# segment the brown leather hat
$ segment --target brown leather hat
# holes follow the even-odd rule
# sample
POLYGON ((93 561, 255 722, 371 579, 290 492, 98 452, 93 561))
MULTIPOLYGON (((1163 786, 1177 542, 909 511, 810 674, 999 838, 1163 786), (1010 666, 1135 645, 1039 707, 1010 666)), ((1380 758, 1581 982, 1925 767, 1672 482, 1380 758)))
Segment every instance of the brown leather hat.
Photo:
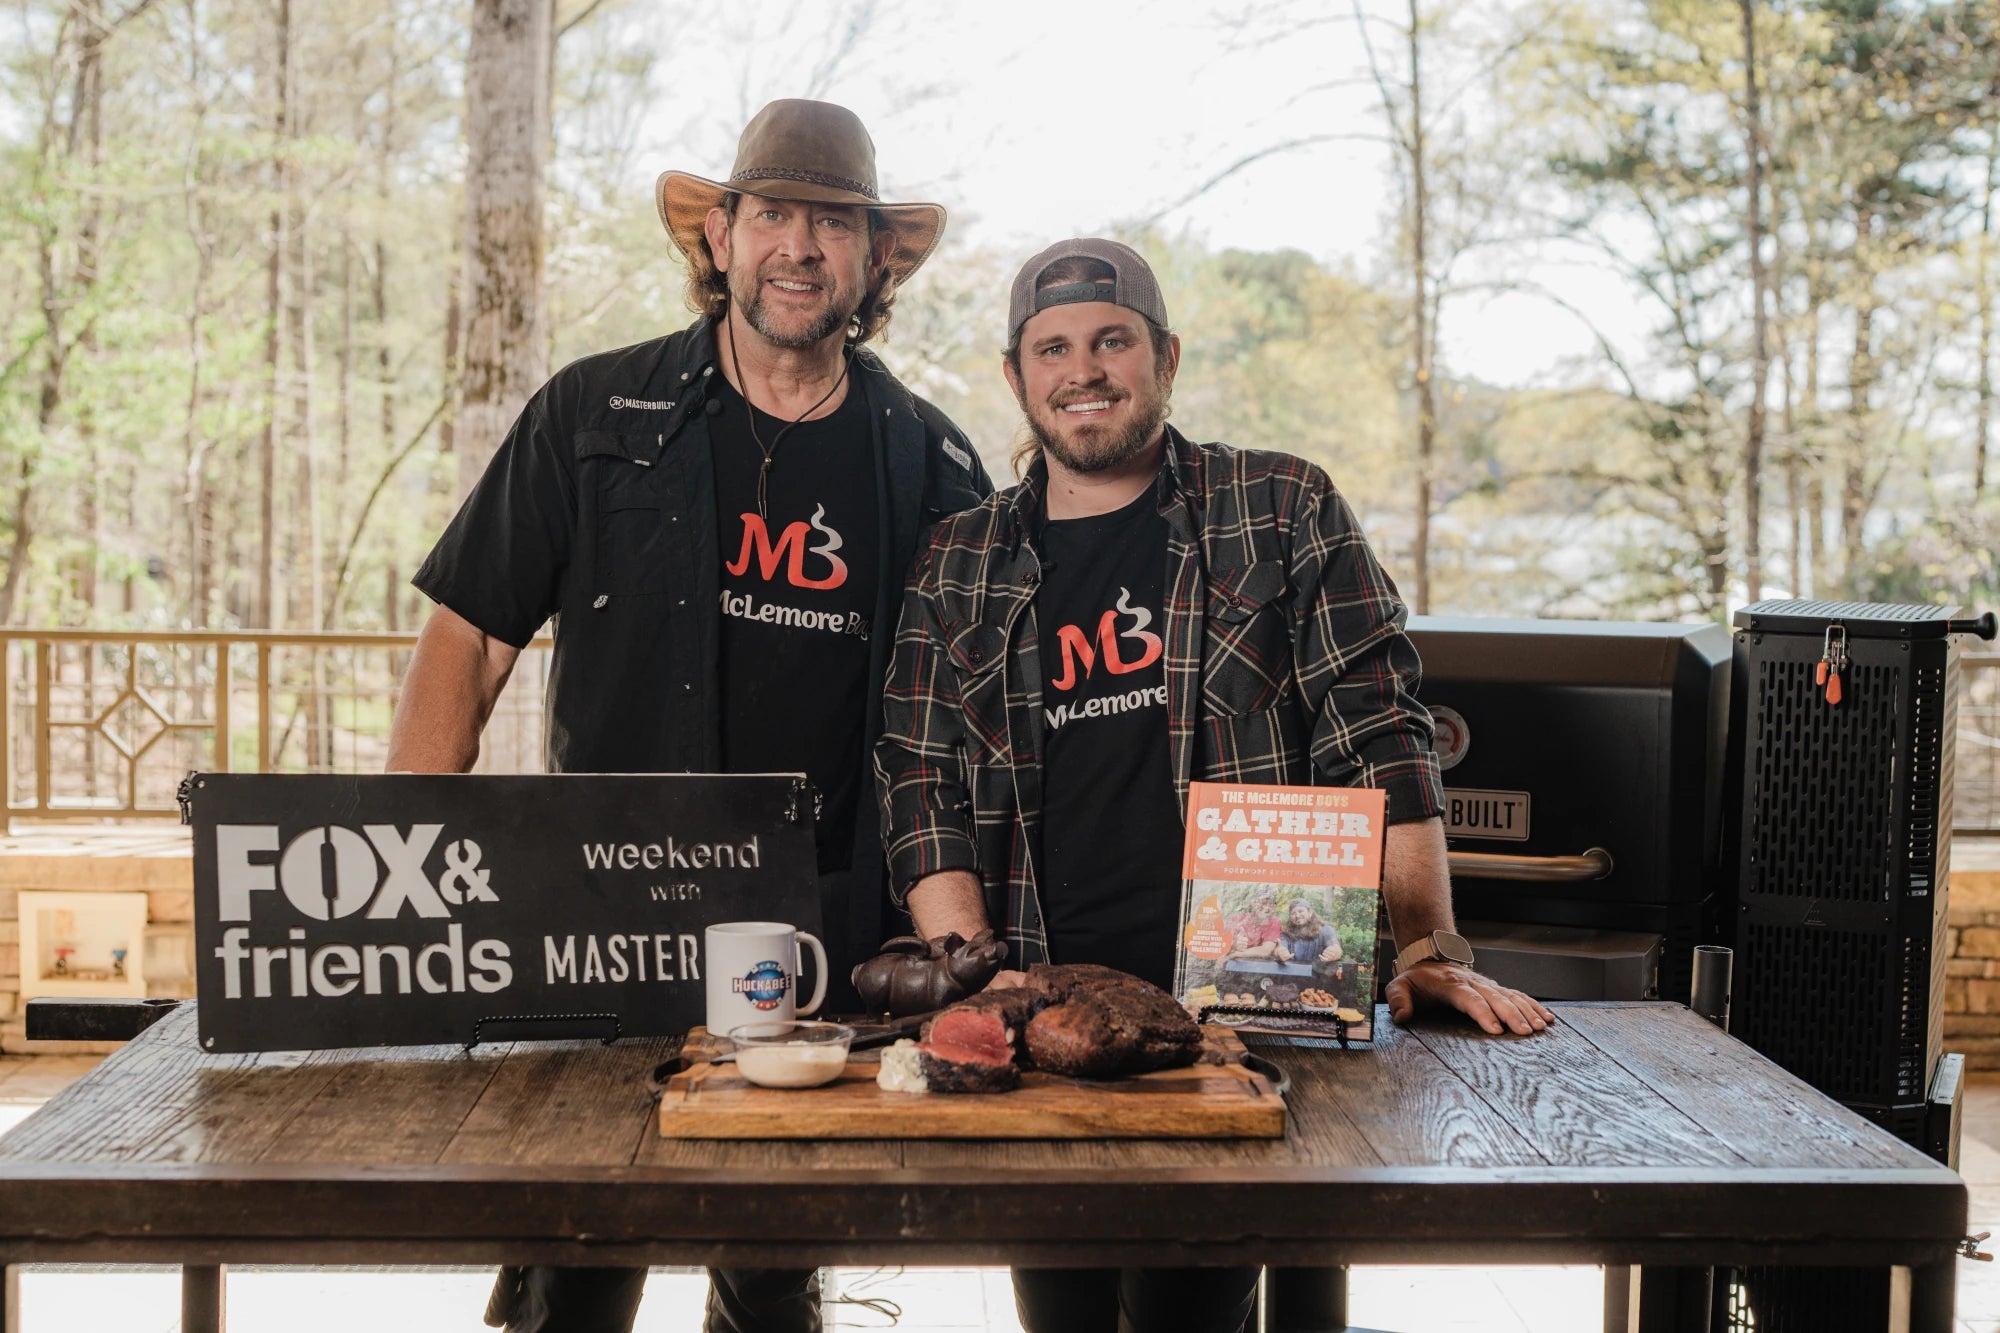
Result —
POLYGON ((946 216, 943 206, 932 203, 884 203, 878 193, 873 142, 858 117, 846 108, 830 103, 800 99, 782 99, 768 104, 747 125, 740 138, 735 165, 726 183, 671 170, 659 176, 656 189, 659 213, 674 243, 688 256, 699 255, 706 215, 731 191, 769 198, 859 206, 878 210, 893 231, 897 241, 887 266, 898 287, 924 262, 941 238, 946 216))

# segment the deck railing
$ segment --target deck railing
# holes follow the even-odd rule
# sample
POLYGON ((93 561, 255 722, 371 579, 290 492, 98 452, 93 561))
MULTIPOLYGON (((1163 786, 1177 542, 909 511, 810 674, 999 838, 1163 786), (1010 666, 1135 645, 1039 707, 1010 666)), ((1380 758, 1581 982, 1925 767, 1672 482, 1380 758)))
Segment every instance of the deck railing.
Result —
POLYGON ((1955 832, 1979 835, 2000 834, 2000 653, 1966 653, 1961 658, 1963 668, 1957 721, 1954 825, 1955 832))
MULTIPOLYGON (((260 772, 380 772, 387 761, 390 718, 417 636, 391 633, 139 632, 0 630, 0 753, 6 757, 5 814, 10 819, 125 818, 175 815, 177 782, 189 770, 260 772)), ((524 651, 483 738, 480 772, 541 771, 542 695, 548 664, 546 639, 524 651)))
MULTIPOLYGON (((0 631, 0 754, 5 754, 5 815, 10 818, 124 818, 174 815, 177 782, 188 770, 266 772, 380 772, 386 765, 390 719, 416 637, 395 633, 131 632, 17 629, 0 631)), ((1958 718, 1955 828, 1963 834, 2000 834, 2000 653, 1966 654, 1958 718)), ((542 767, 542 701, 550 641, 541 638, 524 651, 483 738, 480 772, 539 772, 542 767)))

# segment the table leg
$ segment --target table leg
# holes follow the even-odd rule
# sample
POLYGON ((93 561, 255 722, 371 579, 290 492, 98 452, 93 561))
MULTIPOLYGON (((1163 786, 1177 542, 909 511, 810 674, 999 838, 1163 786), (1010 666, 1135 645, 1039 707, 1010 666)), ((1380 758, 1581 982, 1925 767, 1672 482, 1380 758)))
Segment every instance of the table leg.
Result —
POLYGON ((1714 1270, 1706 1268, 1676 1268, 1648 1266, 1631 1268, 1630 1294, 1626 1303, 1629 1333, 1710 1333, 1714 1270))
POLYGON ((221 1266, 189 1266, 182 1267, 181 1333, 225 1333, 225 1269, 221 1266))
POLYGON ((1317 1268, 1270 1268, 1265 1269, 1259 1293, 1264 1314, 1260 1325, 1264 1333, 1340 1333, 1347 1329, 1347 1273, 1345 1267, 1317 1268))
MULTIPOLYGON (((1956 1255, 1934 1264, 1909 1269, 1908 1314, 1907 1327, 1911 1333, 1952 1333, 1955 1319, 1956 1255)), ((1892 1291, 1901 1284, 1892 1281, 1892 1291)))
POLYGON ((1631 1312, 1635 1269, 1628 1265, 1606 1265, 1604 1269, 1603 1326, 1604 1333, 1630 1333, 1632 1325, 1631 1312))
POLYGON ((1264 1333, 1380 1333, 1348 1324, 1348 1276, 1346 1267, 1321 1268, 1265 1268, 1259 1288, 1261 1318, 1256 1326, 1264 1333))
POLYGON ((19 1266, 0 1264, 0 1333, 21 1333, 23 1322, 20 1306, 19 1266))

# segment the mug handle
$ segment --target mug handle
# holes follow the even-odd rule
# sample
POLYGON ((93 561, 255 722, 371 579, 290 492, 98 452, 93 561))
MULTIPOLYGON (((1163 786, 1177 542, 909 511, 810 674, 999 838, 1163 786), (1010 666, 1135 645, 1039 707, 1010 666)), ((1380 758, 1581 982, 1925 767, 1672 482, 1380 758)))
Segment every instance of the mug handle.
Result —
POLYGON ((797 965, 798 971, 803 971, 803 946, 809 945, 816 960, 816 986, 810 1002, 796 1009, 796 1013, 804 1017, 817 1011, 825 998, 828 977, 826 956, 821 942, 810 933, 798 930, 794 948, 798 950, 797 965))

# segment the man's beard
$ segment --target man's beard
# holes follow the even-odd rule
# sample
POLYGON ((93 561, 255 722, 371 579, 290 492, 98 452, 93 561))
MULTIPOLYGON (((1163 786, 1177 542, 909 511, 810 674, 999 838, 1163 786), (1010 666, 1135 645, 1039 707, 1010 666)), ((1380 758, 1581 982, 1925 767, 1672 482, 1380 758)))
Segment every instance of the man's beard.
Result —
MULTIPOLYGON (((1024 413, 1031 431, 1042 448, 1068 471, 1077 474, 1092 474, 1116 469, 1144 452, 1158 434, 1167 417, 1169 401, 1165 378, 1156 377, 1156 395, 1148 407, 1137 412, 1125 428, 1114 435, 1085 444, 1064 439, 1045 427, 1034 411, 1024 413)), ((1062 408, 1049 409, 1059 414, 1062 408)))
MULTIPOLYGON (((764 277, 760 274, 753 278, 749 295, 737 290, 732 274, 730 285, 732 300, 752 328, 772 345, 791 350, 805 350, 846 329, 860 307, 862 298, 858 295, 842 309, 839 291, 828 287, 829 303, 826 309, 801 331, 792 331, 778 325, 764 301, 764 277)), ((822 273, 816 280, 826 282, 828 277, 822 273)))

